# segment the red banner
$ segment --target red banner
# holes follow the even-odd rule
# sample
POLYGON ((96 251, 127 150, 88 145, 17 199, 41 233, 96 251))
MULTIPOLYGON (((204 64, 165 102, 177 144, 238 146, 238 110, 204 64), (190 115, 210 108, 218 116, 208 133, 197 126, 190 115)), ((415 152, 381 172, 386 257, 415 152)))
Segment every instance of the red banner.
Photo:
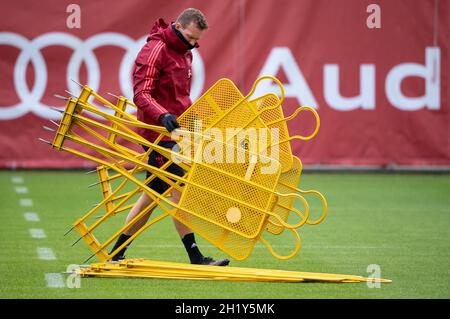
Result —
MULTIPOLYGON (((196 7, 204 12, 210 26, 194 55, 192 94, 193 101, 220 78, 231 78, 245 95, 260 75, 274 75, 283 82, 287 94, 283 107, 286 117, 302 104, 316 108, 320 116, 321 127, 318 135, 309 142, 292 141, 293 151, 308 165, 369 165, 385 167, 391 165, 450 166, 450 117, 448 99, 449 1, 413 0, 377 1, 350 0, 344 1, 295 0, 177 1, 160 0, 106 1, 24 1, 1 1, 0 41, 0 167, 55 168, 91 167, 95 164, 66 153, 54 151, 47 145, 38 142, 37 138, 53 139, 53 134, 42 130, 42 126, 59 117, 49 106, 62 107, 64 103, 52 95, 57 94, 66 95, 65 90, 78 94, 79 88, 70 79, 87 84, 104 96, 108 92, 133 98, 130 74, 136 56, 155 20, 161 17, 172 22, 185 7, 196 7)), ((313 117, 300 116, 289 122, 291 135, 305 134, 313 128, 313 117)), ((258 93, 274 90, 273 84, 267 82, 258 88, 258 93)))

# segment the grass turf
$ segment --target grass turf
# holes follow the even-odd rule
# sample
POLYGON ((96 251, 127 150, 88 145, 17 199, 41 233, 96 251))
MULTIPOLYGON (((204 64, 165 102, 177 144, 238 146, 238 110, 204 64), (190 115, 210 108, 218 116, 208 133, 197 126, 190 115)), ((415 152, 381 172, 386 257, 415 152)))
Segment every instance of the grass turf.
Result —
MULTIPOLYGON (((300 187, 304 189, 314 188, 322 192, 328 200, 329 212, 324 222, 316 226, 304 226, 299 231, 302 238, 302 248, 296 257, 286 261, 274 259, 262 244, 258 244, 248 259, 240 262, 232 261, 233 266, 347 274, 369 276, 368 265, 380 265, 381 277, 394 280, 391 284, 384 284, 379 288, 370 288, 364 283, 341 284, 309 283, 275 283, 140 279, 82 278, 80 288, 48 288, 45 278, 45 273, 61 273, 71 264, 79 264, 92 254, 83 241, 71 248, 70 244, 78 238, 75 231, 63 238, 65 231, 100 199, 99 188, 85 188, 89 184, 97 181, 96 174, 86 175, 79 171, 1 171, 0 176, 1 193, 0 236, 0 271, 1 275, 0 298, 219 298, 223 299, 248 298, 444 298, 450 298, 450 175, 416 174, 313 174, 302 174, 300 187), (40 260, 36 251, 38 247, 50 247, 55 253, 57 260, 40 260), (30 238, 30 228, 44 229, 47 238, 30 238), (40 221, 31 222, 24 219, 25 212, 34 212, 39 215, 40 221), (22 207, 19 201, 24 198, 32 199, 33 207, 22 207), (27 186, 28 194, 15 192, 18 186, 27 186), (14 184, 11 179, 16 176, 23 177, 23 184, 14 184)), ((166 219, 153 226, 137 238, 127 253, 127 257, 179 262, 187 262, 187 256, 170 220, 166 219)), ((196 237, 202 252, 215 258, 222 258, 226 255, 201 238, 196 237)), ((274 238, 275 248, 286 253, 293 240, 288 235, 274 238)), ((124 213, 114 217, 113 227, 120 225, 125 217, 124 213)))

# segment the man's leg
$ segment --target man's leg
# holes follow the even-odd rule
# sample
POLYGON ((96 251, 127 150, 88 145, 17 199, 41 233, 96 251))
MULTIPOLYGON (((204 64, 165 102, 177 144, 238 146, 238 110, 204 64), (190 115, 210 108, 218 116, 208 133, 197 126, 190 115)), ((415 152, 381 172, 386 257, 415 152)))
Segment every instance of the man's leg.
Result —
MULTIPOLYGON (((221 266, 225 266, 229 264, 229 260, 225 259, 216 261, 209 257, 204 257, 197 246, 194 234, 192 230, 182 223, 175 218, 173 218, 174 225, 184 245, 189 257, 191 264, 204 264, 221 266)), ((177 190, 173 190, 171 193, 172 199, 175 203, 178 203, 181 197, 181 193, 177 190)))
MULTIPOLYGON (((144 192, 143 193, 131 210, 126 219, 125 223, 129 223, 136 216, 149 205, 154 201, 144 192)), ((141 227, 145 225, 154 209, 151 209, 150 211, 145 214, 134 224, 124 231, 124 234, 131 236, 138 231, 141 227)))
MULTIPOLYGON (((147 222, 153 210, 152 210, 142 216, 135 224, 124 231, 119 237, 110 253, 117 249, 119 247, 147 222)), ((152 200, 144 191, 141 196, 132 208, 127 217, 125 223, 127 223, 133 219, 137 215, 146 207, 151 204, 152 200)), ((163 193, 161 180, 160 182, 158 178, 156 178, 146 185, 160 194, 163 193)), ((156 159, 159 154, 153 151, 149 153, 148 164, 157 167, 161 167, 156 159)), ((129 245, 127 245, 112 258, 113 261, 124 259, 124 254, 129 245)), ((150 173, 147 170, 146 176, 146 180, 150 177, 150 173)), ((147 152, 149 147, 143 146, 144 151, 147 152)))
MULTIPOLYGON (((175 218, 173 218, 173 221, 176 229, 181 239, 183 239, 185 235, 192 233, 193 233, 192 230, 182 223, 175 218)), ((171 195, 173 202, 178 203, 181 197, 181 192, 180 192, 177 190, 172 190, 171 193, 171 195)))
MULTIPOLYGON (((135 233, 147 222, 153 210, 153 209, 145 214, 134 224, 127 229, 120 235, 110 253, 114 251, 119 247, 135 233)), ((129 213, 126 219, 125 224, 129 222, 142 211, 146 207, 151 204, 152 200, 148 195, 144 192, 135 204, 129 213)), ((111 260, 116 261, 124 259, 124 254, 130 243, 119 251, 111 260)))

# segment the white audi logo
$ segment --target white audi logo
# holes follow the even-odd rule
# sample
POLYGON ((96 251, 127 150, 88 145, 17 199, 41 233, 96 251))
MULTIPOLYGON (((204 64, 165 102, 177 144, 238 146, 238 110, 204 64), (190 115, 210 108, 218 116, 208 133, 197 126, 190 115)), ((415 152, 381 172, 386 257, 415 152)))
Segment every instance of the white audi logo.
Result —
MULTIPOLYGON (((99 33, 85 40, 81 40, 73 35, 60 32, 54 32, 43 34, 32 40, 11 32, 0 32, 0 45, 9 45, 20 49, 21 51, 15 63, 13 76, 14 86, 20 102, 14 105, 0 105, 0 120, 9 120, 18 118, 30 111, 43 118, 54 119, 57 114, 46 105, 41 102, 47 85, 48 72, 46 62, 40 51, 42 49, 49 46, 65 46, 71 48, 73 52, 67 65, 66 80, 69 91, 77 93, 79 89, 72 79, 79 83, 79 72, 83 60, 87 69, 87 83, 93 90, 98 91, 101 79, 99 64, 93 51, 98 48, 107 45, 122 47, 126 52, 119 66, 118 82, 120 86, 121 94, 129 98, 133 96, 133 91, 130 76, 136 56, 145 43, 147 35, 135 40, 125 35, 118 33, 99 33), (26 69, 30 61, 34 70, 35 78, 33 86, 30 91, 26 79, 26 69)), ((191 96, 194 101, 201 95, 204 82, 204 66, 200 54, 193 49, 193 78, 191 88, 191 96)), ((102 109, 108 113, 112 110, 102 109)))

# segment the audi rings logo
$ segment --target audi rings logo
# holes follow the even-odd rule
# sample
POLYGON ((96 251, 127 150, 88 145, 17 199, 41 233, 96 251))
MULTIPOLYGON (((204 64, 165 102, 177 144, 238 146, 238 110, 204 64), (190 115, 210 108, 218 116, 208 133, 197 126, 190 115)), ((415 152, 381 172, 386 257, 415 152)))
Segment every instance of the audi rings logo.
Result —
MULTIPOLYGON (((80 64, 85 63, 87 70, 87 83, 93 90, 98 91, 101 79, 99 63, 93 51, 101 46, 117 46, 126 50, 119 67, 118 80, 122 96, 133 97, 133 91, 130 77, 136 56, 145 43, 147 35, 135 40, 125 35, 118 33, 99 33, 83 41, 71 34, 57 32, 45 33, 31 40, 17 34, 8 32, 0 32, 0 45, 7 45, 15 47, 21 50, 14 66, 13 78, 14 86, 20 102, 14 105, 0 105, 0 120, 9 120, 19 118, 30 111, 43 118, 53 119, 58 118, 57 113, 48 108, 51 106, 41 103, 47 84, 48 73, 46 61, 40 51, 47 46, 64 46, 74 50, 67 65, 66 74, 66 80, 69 91, 76 93, 80 89, 71 79, 79 82, 80 64), (30 62, 34 69, 35 79, 31 89, 27 86, 26 75, 26 68, 30 62)), ((204 82, 204 66, 200 54, 193 49, 193 78, 191 88, 191 96, 194 101, 201 95, 204 82)), ((106 107, 103 111, 110 112, 106 107)))

